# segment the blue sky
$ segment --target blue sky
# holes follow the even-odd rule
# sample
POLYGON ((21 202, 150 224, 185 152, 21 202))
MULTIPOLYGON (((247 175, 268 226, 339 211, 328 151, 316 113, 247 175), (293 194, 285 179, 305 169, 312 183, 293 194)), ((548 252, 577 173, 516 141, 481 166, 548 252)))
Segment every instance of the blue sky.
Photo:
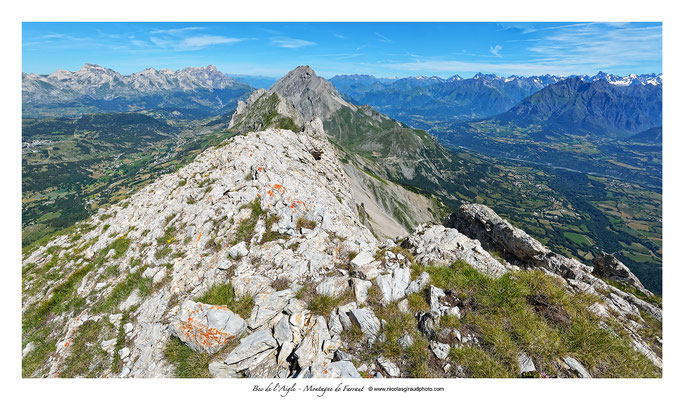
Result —
POLYGON ((259 75, 278 77, 300 64, 309 64, 324 78, 339 74, 371 74, 382 77, 426 75, 471 77, 475 72, 494 73, 499 75, 578 74, 594 74, 600 70, 621 75, 662 72, 662 25, 658 23, 518 23, 204 23, 51 23, 22 23, 22 71, 48 74, 57 69, 77 70, 85 63, 94 63, 128 74, 150 67, 180 69, 189 66, 215 65, 224 73, 259 75))

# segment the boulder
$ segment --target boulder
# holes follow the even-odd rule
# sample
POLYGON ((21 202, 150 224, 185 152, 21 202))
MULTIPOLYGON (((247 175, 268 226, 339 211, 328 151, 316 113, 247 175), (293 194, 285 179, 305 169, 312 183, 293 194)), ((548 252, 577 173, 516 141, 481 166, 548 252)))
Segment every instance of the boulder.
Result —
POLYGON ((378 284, 382 297, 382 301, 383 305, 387 305, 392 302, 400 299, 406 296, 406 290, 409 284, 410 276, 410 269, 406 267, 404 268, 397 268, 393 270, 391 274, 380 275, 376 279, 376 283, 378 284))
POLYGON ((217 378, 237 378, 237 372, 234 365, 230 367, 223 362, 219 361, 215 361, 210 363, 208 367, 210 373, 212 377, 217 378))
POLYGON ((519 353, 517 358, 520 374, 523 374, 532 372, 536 371, 535 365, 534 364, 531 358, 524 353, 519 353))
POLYGON ((325 341, 330 339, 330 334, 324 317, 318 316, 310 330, 297 347, 294 352, 298 364, 301 369, 319 364, 323 364, 326 360, 331 360, 333 356, 333 352, 326 352, 323 345, 325 341))
MULTIPOLYGON (((35 348, 35 344, 32 342, 31 342, 27 344, 22 351, 22 358, 23 358, 35 348)), ((104 348, 104 341, 102 347, 104 348)))
POLYGON ((349 287, 349 278, 346 276, 340 276, 338 277, 333 277, 327 278, 320 282, 316 289, 316 293, 322 295, 333 297, 338 297, 344 293, 349 287))
POLYGON ((430 302, 429 303, 431 312, 436 313, 441 313, 440 298, 446 296, 445 292, 441 289, 431 285, 429 289, 429 298, 430 302))
POLYGON ((359 373, 351 362, 347 360, 343 360, 339 361, 335 361, 327 365, 327 369, 328 373, 326 377, 346 379, 347 378, 361 378, 359 373))
POLYGON ((350 311, 348 314, 353 323, 360 327, 361 330, 370 343, 374 342, 380 330, 381 325, 379 320, 370 308, 358 308, 350 311))
POLYGON ((287 289, 272 293, 264 293, 260 294, 255 297, 255 305, 251 313, 248 323, 250 329, 257 329, 281 313, 295 295, 294 291, 290 289, 287 289))
POLYGON ((229 254, 232 259, 239 259, 248 255, 249 251, 245 242, 241 242, 229 248, 229 254))
POLYGON ((351 361, 357 358, 352 355, 341 350, 338 350, 334 352, 333 361, 351 361))
POLYGON ((401 372, 398 366, 383 356, 379 356, 376 360, 379 366, 391 377, 396 378, 400 376, 401 372))
POLYGON ((407 334, 403 336, 398 340, 398 344, 402 347, 402 349, 406 350, 413 345, 414 341, 413 337, 412 336, 407 334))
POLYGON ((613 255, 601 252, 593 259, 594 268, 593 273, 597 276, 610 279, 624 283, 637 289, 649 296, 654 295, 645 288, 638 278, 621 262, 613 255))
POLYGON ((409 285, 406 291, 407 295, 418 292, 425 288, 428 285, 430 277, 428 273, 424 271, 413 281, 409 285))
POLYGON ((410 310, 409 309, 408 300, 406 299, 404 299, 397 304, 397 309, 402 313, 408 314, 410 310))
POLYGON ((263 359, 269 356, 269 353, 274 353, 277 346, 277 342, 267 330, 259 330, 241 340, 239 345, 229 353, 224 363, 229 366, 234 365, 236 371, 243 371, 255 366, 263 359))
POLYGON ((370 264, 375 261, 374 255, 371 253, 367 251, 363 251, 357 255, 351 260, 351 264, 354 268, 359 269, 370 264))
POLYGON ((570 372, 580 378, 591 378, 591 376, 586 370, 580 362, 571 357, 567 356, 562 359, 567 366, 570 372))
POLYGON ((181 305, 178 313, 170 325, 171 333, 194 350, 213 354, 229 342, 236 339, 246 332, 247 326, 244 320, 225 306, 197 303, 191 300, 186 300, 181 305))
POLYGON ((368 292, 372 285, 372 282, 370 281, 357 278, 352 278, 352 286, 356 300, 360 304, 365 304, 368 297, 368 292))
POLYGON ((292 329, 289 323, 288 318, 282 318, 274 325, 274 336, 275 338, 281 346, 285 343, 293 341, 293 334, 292 329))
POLYGON ((441 360, 445 360, 449 354, 450 348, 449 344, 436 342, 437 341, 431 341, 430 344, 430 348, 437 358, 441 360))

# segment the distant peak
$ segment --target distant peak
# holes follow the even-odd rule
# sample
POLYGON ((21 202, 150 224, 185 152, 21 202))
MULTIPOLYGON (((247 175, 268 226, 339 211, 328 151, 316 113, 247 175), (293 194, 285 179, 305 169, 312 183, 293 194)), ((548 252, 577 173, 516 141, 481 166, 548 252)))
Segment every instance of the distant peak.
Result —
POLYGON ((479 72, 472 78, 475 79, 496 79, 497 77, 497 75, 493 74, 485 74, 483 73, 479 72))
POLYGON ((306 65, 302 65, 297 67, 284 76, 286 77, 291 76, 313 77, 317 76, 315 72, 310 66, 306 65))

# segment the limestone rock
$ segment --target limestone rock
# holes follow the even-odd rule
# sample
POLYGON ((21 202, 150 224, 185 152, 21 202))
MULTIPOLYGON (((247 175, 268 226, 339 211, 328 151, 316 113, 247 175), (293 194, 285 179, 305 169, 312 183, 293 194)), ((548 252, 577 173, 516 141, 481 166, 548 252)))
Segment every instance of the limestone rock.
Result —
POLYGON ((433 264, 442 265, 448 265, 458 260, 462 260, 487 275, 494 277, 502 276, 510 268, 503 265, 482 248, 479 241, 470 239, 455 229, 446 228, 440 225, 420 226, 402 243, 402 247, 406 248, 415 253, 416 262, 427 265, 433 264))
POLYGON ((277 346, 277 342, 267 330, 258 330, 241 340, 239 345, 229 353, 224 362, 227 366, 235 365, 236 372, 246 370, 259 364, 259 362, 268 357, 270 353, 274 353, 277 346))
POLYGON ((602 252, 593 259, 594 268, 593 273, 598 276, 618 281, 634 287, 651 297, 653 294, 645 288, 638 278, 621 262, 613 255, 602 252))
POLYGON ((406 299, 404 299, 397 304, 397 309, 402 313, 408 314, 410 310, 409 309, 408 300, 406 299))
POLYGON ((281 313, 295 294, 291 289, 287 289, 273 293, 265 293, 257 295, 254 300, 256 302, 248 321, 248 325, 250 329, 257 329, 281 313))
POLYGON ((430 302, 429 303, 431 312, 436 313, 440 313, 441 310, 440 299, 446 295, 442 289, 436 287, 431 285, 429 289, 429 298, 430 302))
POLYGON ((23 358, 35 348, 35 346, 33 342, 31 342, 27 344, 22 351, 22 358, 23 358))
POLYGON ((296 349, 294 353, 300 368, 310 367, 315 365, 322 364, 327 360, 331 360, 333 356, 333 352, 327 353, 323 347, 325 341, 331 339, 324 316, 317 316, 311 329, 296 349))
POLYGON ((186 300, 181 305, 179 313, 170 325, 171 332, 184 343, 194 350, 213 354, 227 343, 241 336, 248 329, 244 320, 225 306, 212 305, 186 300))
POLYGON ((520 229, 512 226, 509 222, 501 218, 489 207, 479 204, 463 204, 458 210, 447 219, 446 225, 457 229, 470 237, 478 240, 489 247, 500 251, 504 256, 512 258, 516 264, 544 268, 567 278, 574 278, 586 273, 591 273, 591 268, 577 261, 552 252, 535 239, 520 229))
POLYGON ((325 295, 331 297, 337 297, 342 295, 349 287, 349 278, 346 276, 341 276, 339 277, 332 277, 324 279, 316 288, 316 293, 321 295, 325 295))
POLYGON ((361 304, 365 304, 368 297, 368 290, 372 287, 372 282, 365 280, 357 278, 352 278, 352 285, 357 303, 361 304))
POLYGON ((396 378, 400 376, 401 372, 398 366, 383 356, 379 356, 376 360, 379 366, 391 377, 396 378))
POLYGON ((237 372, 235 366, 227 366, 224 362, 220 361, 214 361, 209 364, 209 371, 212 377, 217 378, 237 378, 237 372))
POLYGON ((339 361, 335 361, 328 364, 327 369, 328 373, 326 377, 335 378, 345 379, 350 378, 361 378, 359 373, 351 362, 347 360, 341 360, 339 361))
POLYGON ((402 347, 402 349, 406 350, 413 345, 414 341, 413 337, 412 336, 407 334, 403 336, 398 340, 398 344, 402 347))
POLYGON ((245 242, 241 242, 237 244, 230 248, 229 253, 230 257, 233 259, 238 259, 246 256, 250 253, 245 242))
POLYGON ((410 276, 410 269, 406 267, 404 268, 397 268, 390 274, 381 275, 376 278, 376 282, 380 289, 382 296, 382 302, 385 306, 396 300, 398 300, 406 296, 406 290, 409 284, 410 276))
POLYGON ((370 342, 374 342, 378 335, 381 327, 379 319, 375 315, 371 308, 358 308, 350 311, 348 314, 352 322, 358 326, 369 341, 370 342))
POLYGON ((580 378, 591 378, 591 376, 582 365, 582 364, 572 357, 567 356, 562 359, 568 367, 570 371, 580 378))
POLYGON ((524 353, 519 353, 518 356, 518 360, 517 358, 520 374, 523 374, 536 371, 535 365, 534 364, 532 360, 524 353))
POLYGON ((445 360, 449 354, 450 348, 449 344, 436 342, 437 341, 433 341, 431 342, 430 343, 430 348, 437 358, 441 360, 445 360))
POLYGON ((413 281, 409 285, 406 291, 407 295, 418 292, 424 289, 428 285, 430 277, 428 273, 424 271, 413 281))

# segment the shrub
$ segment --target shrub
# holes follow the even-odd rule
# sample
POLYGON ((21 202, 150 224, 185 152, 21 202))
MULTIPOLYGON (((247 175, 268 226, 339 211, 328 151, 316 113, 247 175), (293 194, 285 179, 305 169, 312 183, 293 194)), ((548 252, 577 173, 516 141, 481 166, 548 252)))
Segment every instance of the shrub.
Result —
POLYGON ((317 225, 315 221, 310 220, 304 217, 299 217, 296 224, 296 228, 299 232, 303 228, 310 229, 310 230, 314 229, 317 225))

